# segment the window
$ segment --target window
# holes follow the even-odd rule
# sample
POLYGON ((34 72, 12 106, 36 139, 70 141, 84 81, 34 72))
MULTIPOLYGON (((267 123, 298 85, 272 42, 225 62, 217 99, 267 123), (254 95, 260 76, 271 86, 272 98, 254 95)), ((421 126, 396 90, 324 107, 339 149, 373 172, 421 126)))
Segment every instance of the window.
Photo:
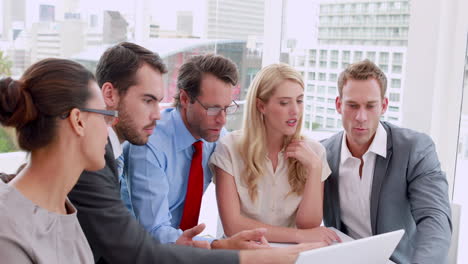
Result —
POLYGON ((360 51, 355 51, 354 54, 354 60, 355 62, 363 60, 362 59, 363 53, 360 51))
POLYGON ((328 89, 328 94, 334 96, 338 95, 337 94, 337 88, 332 86, 329 86, 328 89))
POLYGON ((309 66, 311 67, 315 67, 316 65, 316 50, 309 50, 309 66))
POLYGON ((324 60, 325 61, 327 60, 327 56, 328 52, 327 50, 320 50, 320 60, 324 60))
POLYGON ((388 62, 389 58, 389 54, 386 52, 381 52, 379 55, 379 63, 382 64, 387 64, 389 61, 388 62))
POLYGON ((397 65, 401 65, 403 62, 403 54, 401 53, 393 53, 393 64, 397 65))
POLYGON ((329 80, 330 82, 334 82, 337 81, 337 74, 335 73, 330 73, 329 76, 329 80))
POLYGON ((402 66, 398 65, 393 65, 392 68, 392 73, 394 73, 398 74, 402 73, 402 66))
POLYGON ((326 125, 327 128, 334 128, 335 126, 335 119, 331 118, 327 118, 326 125))
POLYGON ((390 93, 389 96, 389 100, 392 102, 400 102, 400 94, 398 93, 390 93))
POLYGON ((375 62, 376 58, 376 53, 374 52, 367 52, 366 55, 367 59, 369 59, 371 61, 375 62))
POLYGON ((306 66, 305 65, 305 57, 303 56, 298 56, 297 58, 296 65, 300 67, 306 66))
POLYGON ((324 107, 319 106, 317 107, 316 108, 316 113, 319 114, 323 114, 324 112, 324 107))
POLYGON ((319 128, 323 127, 323 117, 321 116, 316 116, 315 119, 316 123, 317 123, 319 128))
POLYGON ((319 72, 319 81, 326 81, 326 73, 321 72, 320 74, 319 72))
POLYGON ((315 89, 315 85, 309 84, 308 83, 306 91, 309 93, 313 93, 315 89))
POLYGON ((342 55, 342 59, 343 63, 345 61, 349 62, 350 60, 350 51, 343 51, 342 55))
POLYGON ((315 80, 315 72, 309 72, 308 75, 308 80, 315 80))
POLYGON ((391 88, 401 88, 401 80, 399 79, 391 79, 391 88))
POLYGON ((318 86, 317 93, 321 95, 326 93, 326 87, 324 86, 318 86))
POLYGON ((399 107, 393 106, 389 106, 389 108, 388 108, 390 112, 398 112, 399 111, 399 107))
POLYGON ((331 52, 331 56, 330 60, 332 61, 336 61, 338 60, 339 52, 338 50, 332 50, 331 52))
POLYGON ((381 70, 386 73, 388 72, 388 65, 386 64, 380 64, 378 65, 381 70))

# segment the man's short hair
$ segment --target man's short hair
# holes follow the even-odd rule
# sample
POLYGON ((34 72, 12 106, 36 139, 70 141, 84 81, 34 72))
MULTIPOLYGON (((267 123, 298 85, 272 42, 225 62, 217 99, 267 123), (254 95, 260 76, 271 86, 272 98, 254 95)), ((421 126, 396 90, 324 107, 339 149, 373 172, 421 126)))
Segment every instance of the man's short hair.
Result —
POLYGON ((136 84, 135 76, 138 69, 146 63, 154 69, 163 74, 167 72, 166 66, 161 58, 158 54, 136 44, 128 42, 122 42, 106 50, 99 60, 96 71, 96 78, 99 85, 101 88, 104 83, 109 82, 117 89, 120 95, 125 94, 129 87, 136 84))
POLYGON ((381 97, 384 99, 387 88, 387 79, 383 71, 379 67, 369 60, 365 58, 365 60, 351 64, 339 75, 338 82, 338 88, 339 96, 342 97, 343 88, 346 83, 349 79, 358 80, 367 80, 373 77, 378 82, 381 90, 381 97))
POLYGON ((192 103, 194 103, 196 97, 200 95, 200 87, 204 74, 211 74, 224 82, 235 86, 238 81, 238 73, 236 65, 229 59, 219 55, 209 54, 207 55, 198 55, 191 58, 181 66, 177 81, 177 92, 174 98, 174 106, 179 107, 180 105, 180 91, 183 90, 187 93, 192 103))

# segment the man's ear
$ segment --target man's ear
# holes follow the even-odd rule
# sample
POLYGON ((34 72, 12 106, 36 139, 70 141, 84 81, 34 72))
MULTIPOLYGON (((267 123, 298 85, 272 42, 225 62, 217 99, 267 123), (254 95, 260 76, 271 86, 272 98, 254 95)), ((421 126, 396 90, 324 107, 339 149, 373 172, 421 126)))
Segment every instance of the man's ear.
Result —
POLYGON ((119 93, 117 89, 113 84, 109 82, 106 82, 102 85, 101 90, 105 104, 107 109, 111 109, 113 110, 117 109, 119 104, 120 98, 119 93))
POLYGON ((79 136, 84 136, 85 124, 84 120, 83 119, 83 113, 79 110, 76 108, 72 109, 69 116, 67 119, 73 131, 74 132, 79 136))
POLYGON ((384 97, 382 101, 382 106, 381 115, 385 114, 386 111, 388 107, 388 98, 386 97, 384 97))
POLYGON ((256 105, 257 109, 260 113, 264 114, 265 103, 260 99, 258 98, 256 98, 256 105))
POLYGON ((336 109, 339 114, 343 114, 342 113, 341 109, 342 103, 340 96, 337 96, 335 100, 335 105, 336 109))
POLYGON ((181 105, 183 108, 187 108, 188 104, 192 103, 191 102, 190 98, 185 90, 181 89, 180 92, 180 101, 181 105))

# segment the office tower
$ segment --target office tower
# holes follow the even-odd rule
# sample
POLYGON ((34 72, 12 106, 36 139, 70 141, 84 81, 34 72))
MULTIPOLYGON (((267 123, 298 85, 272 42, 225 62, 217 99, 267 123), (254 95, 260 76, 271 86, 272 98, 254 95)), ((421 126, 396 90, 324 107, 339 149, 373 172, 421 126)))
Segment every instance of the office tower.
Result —
POLYGON ((120 12, 114 11, 104 11, 103 28, 103 42, 107 44, 113 44, 128 40, 127 39, 127 28, 128 24, 124 17, 122 16, 120 12))
POLYGON ((385 72, 388 81, 387 88, 387 96, 389 99, 389 107, 382 119, 393 123, 400 124, 401 120, 401 111, 402 101, 405 66, 406 54, 406 47, 394 47, 389 51, 387 47, 371 46, 345 46, 341 45, 329 46, 322 45, 315 48, 308 49, 306 52, 299 52, 293 55, 293 66, 300 71, 303 76, 305 88, 304 128, 308 130, 317 129, 336 131, 342 127, 341 116, 336 112, 335 105, 335 99, 338 94, 337 80, 340 73, 351 63, 367 59, 371 60, 375 63, 385 72))
POLYGON ((318 38, 317 44, 310 45, 308 49, 294 51, 290 61, 303 75, 306 86, 305 91, 305 104, 304 127, 309 130, 337 131, 342 128, 341 118, 335 108, 335 99, 338 95, 337 80, 339 74, 351 63, 366 59, 373 61, 385 72, 388 80, 386 95, 389 99, 389 107, 382 119, 397 124, 401 124, 402 115, 401 110, 404 92, 405 68, 407 37, 409 26, 409 0, 382 0, 376 1, 354 0, 324 0, 320 2, 319 13, 318 38))
POLYGON ((178 11, 177 14, 177 28, 176 26, 177 35, 181 36, 185 36, 187 37, 192 36, 193 32, 193 15, 191 11, 178 11))
POLYGON ((261 39, 263 35, 264 13, 264 0, 225 0, 221 1, 215 0, 207 0, 207 13, 206 34, 207 38, 245 40, 254 38, 261 39))
POLYGON ((380 0, 374 1, 364 0, 342 1, 324 1, 320 4, 318 40, 320 44, 368 45, 403 46, 407 46, 410 11, 409 13, 410 4, 409 0, 380 0))
POLYGON ((26 10, 26 5, 25 0, 4 0, 0 2, 0 18, 1 22, 0 33, 1 36, 0 39, 11 41, 15 39, 25 28, 26 10))

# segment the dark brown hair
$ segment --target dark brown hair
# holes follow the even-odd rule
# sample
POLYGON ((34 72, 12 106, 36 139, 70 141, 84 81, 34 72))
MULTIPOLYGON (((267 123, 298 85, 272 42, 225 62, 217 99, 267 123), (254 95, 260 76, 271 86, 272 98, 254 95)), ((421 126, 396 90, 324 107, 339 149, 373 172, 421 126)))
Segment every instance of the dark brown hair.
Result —
POLYGON ((109 82, 117 89, 120 95, 124 95, 129 87, 136 84, 135 76, 138 69, 145 63, 149 65, 156 70, 163 74, 167 72, 166 66, 161 58, 158 54, 136 44, 127 42, 122 42, 106 50, 99 60, 96 71, 96 78, 99 85, 101 88, 104 83, 109 82))
POLYGON ((89 88, 89 82, 95 80, 94 75, 81 65, 73 61, 62 59, 44 59, 34 64, 27 69, 19 81, 14 80, 8 77, 0 80, 0 124, 16 128, 18 143, 21 148, 27 151, 31 151, 48 145, 56 135, 57 119, 64 114, 75 108, 85 107, 88 100, 91 96, 89 88))
POLYGON ((180 91, 182 90, 186 91, 193 104, 195 99, 200 93, 200 87, 203 76, 203 74, 211 74, 223 81, 232 85, 236 85, 238 81, 238 73, 236 65, 229 59, 219 55, 210 54, 206 55, 199 55, 191 58, 180 67, 177 83, 178 90, 174 98, 174 106, 179 107, 180 105, 180 91))
POLYGON ((365 60, 351 64, 339 75, 338 82, 338 86, 339 96, 342 97, 343 88, 346 83, 349 79, 358 80, 367 80, 373 77, 378 82, 381 90, 381 97, 384 98, 386 92, 387 86, 387 79, 383 71, 379 67, 369 60, 365 58, 365 60))

